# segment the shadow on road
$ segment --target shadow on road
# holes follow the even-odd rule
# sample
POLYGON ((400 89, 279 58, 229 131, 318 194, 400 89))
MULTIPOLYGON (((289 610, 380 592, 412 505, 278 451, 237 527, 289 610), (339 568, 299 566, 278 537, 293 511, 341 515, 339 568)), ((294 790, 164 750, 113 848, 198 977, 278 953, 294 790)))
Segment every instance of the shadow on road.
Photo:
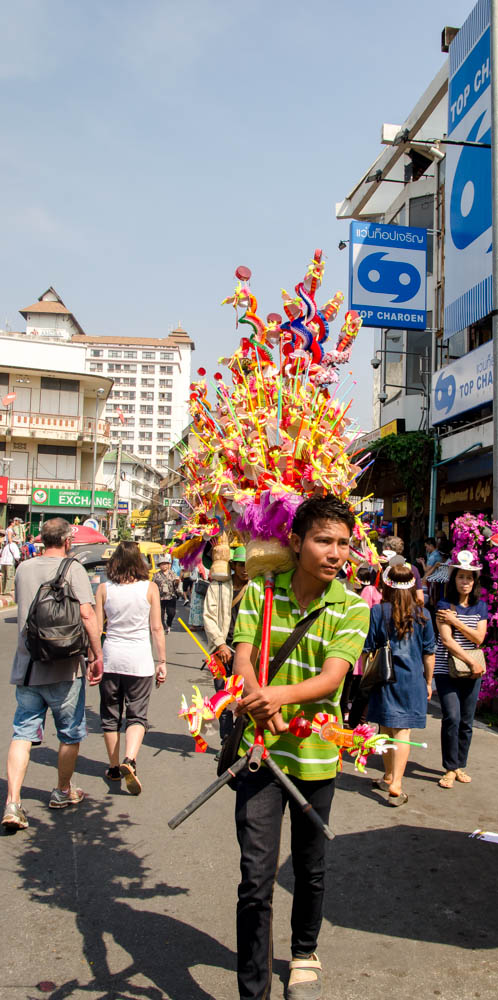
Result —
POLYGON ((188 893, 189 889, 160 882, 151 885, 149 867, 126 844, 122 833, 134 824, 127 818, 110 820, 107 803, 86 801, 79 811, 57 814, 37 823, 31 847, 21 854, 17 863, 25 890, 35 902, 74 913, 83 941, 83 953, 89 968, 89 981, 74 978, 64 983, 56 983, 50 1000, 82 999, 87 993, 102 991, 99 1000, 127 1000, 131 998, 154 1000, 170 997, 176 1000, 212 1000, 211 996, 192 977, 191 968, 197 965, 234 970, 236 958, 231 951, 208 934, 167 914, 169 897, 188 893), (129 963, 118 972, 112 973, 104 937, 109 934, 129 956, 129 963), (145 900, 158 898, 162 913, 145 909, 145 900), (152 985, 135 985, 130 981, 135 977, 145 977, 152 985), (139 901, 139 908, 133 908, 133 900, 139 901))
MULTIPOLYGON (((498 889, 498 872, 489 850, 490 845, 456 831, 398 825, 392 827, 337 836, 327 850, 327 866, 330 889, 325 893, 324 916, 332 925, 389 937, 451 945, 464 949, 490 949, 498 947, 498 926, 496 920, 496 901, 498 889)), ((294 891, 291 858, 280 869, 278 883, 289 892, 294 891)))

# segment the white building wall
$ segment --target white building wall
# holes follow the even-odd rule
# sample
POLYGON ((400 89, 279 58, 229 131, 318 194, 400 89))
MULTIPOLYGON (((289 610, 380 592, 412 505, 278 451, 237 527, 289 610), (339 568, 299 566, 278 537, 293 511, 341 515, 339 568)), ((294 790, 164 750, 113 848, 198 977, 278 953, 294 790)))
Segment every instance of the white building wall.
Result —
POLYGON ((26 333, 33 336, 52 337, 59 339, 71 340, 72 335, 80 332, 70 316, 65 314, 51 313, 28 313, 26 317, 26 333))

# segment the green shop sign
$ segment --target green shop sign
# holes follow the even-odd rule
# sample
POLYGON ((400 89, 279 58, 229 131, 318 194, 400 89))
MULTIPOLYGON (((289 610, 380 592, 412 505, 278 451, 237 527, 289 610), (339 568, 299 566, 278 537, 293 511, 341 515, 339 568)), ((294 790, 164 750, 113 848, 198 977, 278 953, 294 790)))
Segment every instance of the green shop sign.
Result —
MULTIPOLYGON (((78 509, 91 509, 91 490, 66 490, 56 489, 34 488, 32 491, 32 499, 33 505, 39 506, 69 508, 78 509)), ((95 509, 113 509, 114 505, 114 493, 111 491, 95 491, 95 509)))

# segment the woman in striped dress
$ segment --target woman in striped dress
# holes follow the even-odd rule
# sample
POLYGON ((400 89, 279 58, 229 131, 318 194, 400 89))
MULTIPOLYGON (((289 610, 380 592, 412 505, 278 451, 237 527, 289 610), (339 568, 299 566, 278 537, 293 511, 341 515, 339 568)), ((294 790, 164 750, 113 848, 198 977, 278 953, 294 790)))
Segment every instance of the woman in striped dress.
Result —
POLYGON ((439 633, 437 645, 434 677, 442 711, 442 727, 441 731, 442 761, 445 773, 438 783, 442 788, 452 788, 456 780, 466 784, 472 780, 465 771, 472 735, 472 727, 482 676, 485 671, 472 656, 472 652, 482 645, 486 634, 488 613, 486 603, 480 599, 479 573, 481 566, 474 562, 472 553, 461 550, 452 566, 452 570, 446 589, 446 600, 439 602, 436 609, 436 621, 439 633), (471 667, 472 673, 471 677, 455 678, 450 676, 448 668, 448 652, 457 656, 471 667))

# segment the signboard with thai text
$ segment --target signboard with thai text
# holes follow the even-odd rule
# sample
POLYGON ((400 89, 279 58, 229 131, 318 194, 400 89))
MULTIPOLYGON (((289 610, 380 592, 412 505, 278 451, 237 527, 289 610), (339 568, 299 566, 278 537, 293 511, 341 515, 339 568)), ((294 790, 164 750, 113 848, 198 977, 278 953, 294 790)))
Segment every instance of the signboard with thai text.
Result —
POLYGON ((432 424, 438 424, 450 421, 461 414, 476 407, 492 402, 493 396, 493 345, 490 341, 439 370, 433 377, 432 404, 432 424))
POLYGON ((350 309, 358 311, 366 327, 396 328, 426 330, 426 309, 427 229, 393 225, 380 225, 368 222, 352 221, 350 228, 350 309))

